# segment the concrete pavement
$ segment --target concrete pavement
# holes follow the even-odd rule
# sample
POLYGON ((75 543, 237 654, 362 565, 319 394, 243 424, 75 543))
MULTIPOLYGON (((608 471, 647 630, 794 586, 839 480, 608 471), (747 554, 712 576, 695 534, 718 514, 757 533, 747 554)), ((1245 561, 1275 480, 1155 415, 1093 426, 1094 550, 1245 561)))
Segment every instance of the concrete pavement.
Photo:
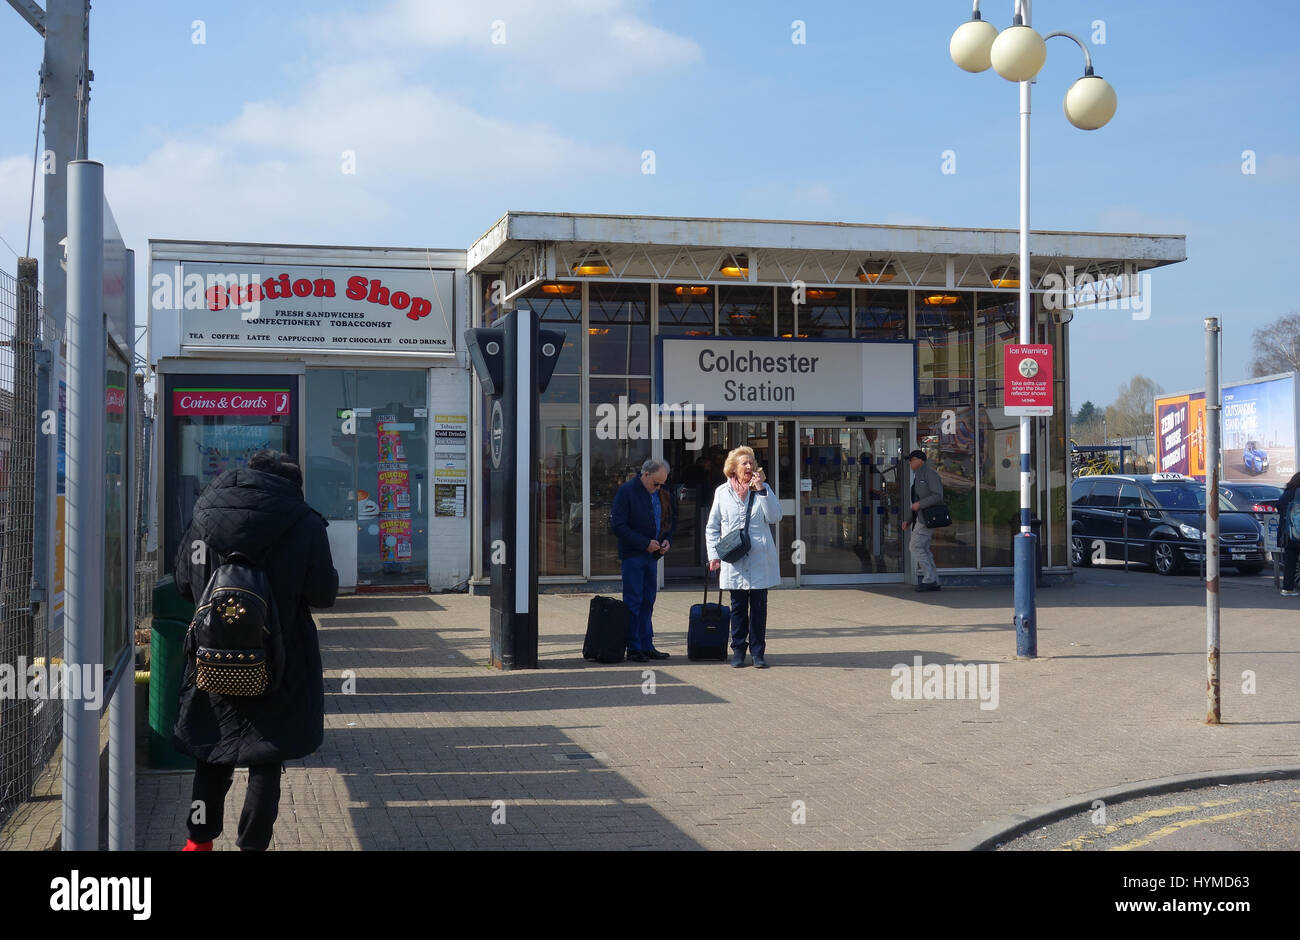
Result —
MULTIPOLYGON (((580 659, 589 595, 541 595, 541 670, 502 674, 488 668, 488 600, 464 595, 346 598, 318 618, 327 679, 327 734, 322 751, 288 769, 273 849, 673 848, 900 849, 944 847, 984 824, 1046 803, 1131 781, 1219 769, 1300 764, 1300 606, 1277 595, 1267 578, 1225 577, 1223 585, 1223 726, 1205 726, 1204 587, 1194 578, 1099 569, 1079 572, 1075 584, 1040 591, 1040 660, 1016 662, 1010 587, 968 587, 921 595, 901 586, 772 591, 766 672, 685 660, 685 626, 697 590, 662 591, 655 611, 656 644, 673 655, 667 662, 600 666, 580 659), (996 708, 982 708, 979 699, 902 698, 896 694, 937 690, 890 673, 918 658, 926 665, 997 665, 996 708)), ((183 843, 191 776, 141 770, 138 786, 138 844, 145 849, 176 849, 183 843)), ((217 848, 231 848, 245 781, 241 771, 226 805, 227 832, 217 848)))

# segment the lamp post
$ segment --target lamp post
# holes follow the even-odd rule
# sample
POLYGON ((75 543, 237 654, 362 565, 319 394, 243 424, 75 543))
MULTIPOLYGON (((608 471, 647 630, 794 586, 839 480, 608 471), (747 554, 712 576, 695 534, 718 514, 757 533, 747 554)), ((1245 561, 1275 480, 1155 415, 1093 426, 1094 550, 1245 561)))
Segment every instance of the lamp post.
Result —
MULTIPOLYGON (((957 66, 968 72, 983 72, 991 66, 1001 77, 1020 85, 1019 344, 1031 343, 1031 277, 1029 242, 1029 149, 1032 82, 1046 60, 1046 40, 1060 35, 1073 40, 1084 53, 1085 74, 1073 84, 1065 96, 1064 109, 1068 120, 1079 129, 1094 130, 1104 126, 1116 112, 1116 94, 1108 82, 1094 74, 1087 46, 1076 37, 1063 31, 1042 36, 1031 27, 1031 0, 1014 0, 1014 24, 1001 32, 980 17, 979 0, 974 0, 972 19, 958 27, 950 41, 950 54, 957 66)), ((1037 656, 1037 641, 1034 563, 1037 539, 1031 528, 1031 417, 1020 415, 1020 530, 1014 542, 1015 619, 1018 657, 1031 658, 1037 656)))

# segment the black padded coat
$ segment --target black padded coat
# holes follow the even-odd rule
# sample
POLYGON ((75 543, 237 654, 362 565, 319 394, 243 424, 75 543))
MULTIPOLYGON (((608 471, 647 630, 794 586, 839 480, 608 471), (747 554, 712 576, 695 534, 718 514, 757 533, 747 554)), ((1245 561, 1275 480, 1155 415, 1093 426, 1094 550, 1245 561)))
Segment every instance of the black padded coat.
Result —
POLYGON ((291 481, 269 473, 238 468, 221 474, 197 499, 192 523, 178 549, 174 578, 181 595, 193 602, 201 595, 214 568, 213 552, 223 555, 235 551, 262 558, 274 594, 285 648, 283 679, 279 688, 256 698, 229 697, 205 692, 195 688, 195 664, 187 660, 182 679, 178 714, 172 742, 181 752, 208 763, 243 766, 296 759, 312 753, 322 744, 324 700, 322 664, 316 628, 308 608, 333 606, 338 585, 323 518, 306 504, 301 490, 291 481), (210 548, 203 563, 195 563, 193 543, 201 539, 210 548))

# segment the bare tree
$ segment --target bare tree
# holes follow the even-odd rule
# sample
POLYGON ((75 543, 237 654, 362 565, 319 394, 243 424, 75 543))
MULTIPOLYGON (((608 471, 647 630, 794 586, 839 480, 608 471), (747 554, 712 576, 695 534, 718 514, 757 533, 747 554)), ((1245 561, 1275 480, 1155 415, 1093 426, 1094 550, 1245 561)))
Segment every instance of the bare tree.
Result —
POLYGON ((1258 377, 1273 374, 1300 370, 1300 312, 1293 310, 1270 325, 1253 331, 1253 346, 1252 377, 1258 377))
POLYGON ((1126 384, 1119 387, 1116 401, 1105 409, 1108 437, 1138 437, 1152 434, 1154 426, 1154 397, 1164 389, 1158 383, 1145 376, 1137 375, 1126 384))

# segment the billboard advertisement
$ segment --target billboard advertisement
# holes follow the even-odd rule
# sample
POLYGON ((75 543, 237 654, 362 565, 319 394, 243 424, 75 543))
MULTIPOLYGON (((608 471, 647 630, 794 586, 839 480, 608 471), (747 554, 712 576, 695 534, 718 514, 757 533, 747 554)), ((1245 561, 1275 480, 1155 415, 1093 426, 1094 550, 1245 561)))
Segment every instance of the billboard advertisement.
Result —
POLYGON ((1206 421, 1204 392, 1197 392, 1156 398, 1154 405, 1156 453, 1158 471, 1182 474, 1205 480, 1206 421))
POLYGON ((1282 376, 1223 386, 1222 394, 1222 424, 1223 476, 1226 481, 1271 483, 1282 487, 1296 471, 1296 398, 1295 373, 1282 376))

